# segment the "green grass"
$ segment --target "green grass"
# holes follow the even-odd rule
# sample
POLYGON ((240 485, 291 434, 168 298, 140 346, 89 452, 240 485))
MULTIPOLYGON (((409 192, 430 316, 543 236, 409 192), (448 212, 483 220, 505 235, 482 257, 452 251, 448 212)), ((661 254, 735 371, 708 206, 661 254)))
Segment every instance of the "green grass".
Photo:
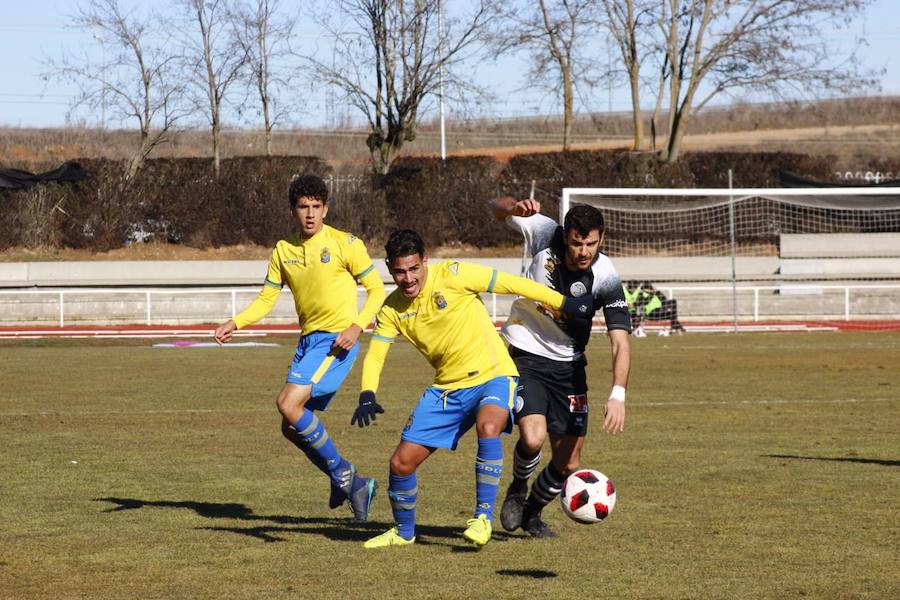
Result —
MULTIPOLYGON (((412 406, 432 372, 410 345, 398 343, 389 356, 379 396, 387 411, 368 431, 349 426, 359 374, 357 366, 324 418, 341 451, 383 484, 369 524, 353 524, 347 509, 327 510, 327 480, 280 436, 274 398, 290 361, 294 340, 280 337, 280 348, 153 349, 149 342, 105 340, 0 341, 0 598, 90 597, 95 598, 347 598, 538 598, 895 598, 900 591, 900 334, 707 334, 633 340, 633 365, 625 434, 610 437, 598 430, 601 401, 609 387, 609 352, 604 337, 595 338, 588 357, 594 416, 583 458, 584 465, 603 470, 617 484, 618 505, 606 523, 586 527, 567 520, 555 503, 544 514, 561 536, 554 540, 534 540, 500 531, 481 552, 467 548, 460 535, 474 504, 474 431, 465 437, 457 453, 438 451, 419 471, 419 541, 414 547, 365 552, 360 544, 392 523, 385 492, 387 461, 412 406)), ((504 439, 508 467, 515 437, 504 439)))

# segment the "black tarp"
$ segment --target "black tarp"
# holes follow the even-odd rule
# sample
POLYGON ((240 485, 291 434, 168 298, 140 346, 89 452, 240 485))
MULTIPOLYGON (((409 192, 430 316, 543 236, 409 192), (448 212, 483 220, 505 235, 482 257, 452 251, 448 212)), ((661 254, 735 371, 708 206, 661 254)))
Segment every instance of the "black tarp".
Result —
POLYGON ((0 190, 18 190, 27 189, 38 183, 47 182, 55 182, 59 183, 80 181, 86 178, 86 173, 79 163, 74 161, 68 161, 53 170, 37 174, 17 169, 6 169, 0 168, 0 190))

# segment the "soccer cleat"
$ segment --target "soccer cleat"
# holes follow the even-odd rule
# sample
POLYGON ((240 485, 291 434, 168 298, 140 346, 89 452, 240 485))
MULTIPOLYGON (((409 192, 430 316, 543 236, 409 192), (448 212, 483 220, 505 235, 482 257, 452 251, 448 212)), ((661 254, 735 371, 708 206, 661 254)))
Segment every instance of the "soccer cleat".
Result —
POLYGON ((356 475, 356 467, 351 464, 350 468, 341 473, 341 485, 335 485, 332 480, 330 489, 329 508, 334 509, 344 504, 348 498, 353 480, 356 475))
POLYGON ((501 508, 500 520, 503 528, 507 531, 516 531, 522 524, 526 495, 524 492, 520 493, 511 492, 507 489, 507 493, 501 508))
POLYGON ((354 476, 354 481, 359 480, 361 484, 353 487, 357 488, 350 493, 349 497, 351 509, 354 514, 354 520, 358 522, 367 522, 368 516, 372 501, 376 494, 377 484, 376 480, 372 478, 354 476))
POLYGON ((379 548, 393 546, 400 546, 414 544, 416 537, 414 536, 408 540, 400 536, 398 527, 394 527, 384 533, 370 539, 363 543, 365 549, 379 548))
POLYGON ((464 538, 469 542, 480 547, 484 546, 490 541, 492 532, 492 527, 491 523, 483 513, 477 517, 467 521, 467 528, 463 534, 464 538))
POLYGON ((522 525, 522 528, 533 537, 538 538, 553 538, 558 536, 541 518, 539 513, 535 513, 528 518, 522 525))

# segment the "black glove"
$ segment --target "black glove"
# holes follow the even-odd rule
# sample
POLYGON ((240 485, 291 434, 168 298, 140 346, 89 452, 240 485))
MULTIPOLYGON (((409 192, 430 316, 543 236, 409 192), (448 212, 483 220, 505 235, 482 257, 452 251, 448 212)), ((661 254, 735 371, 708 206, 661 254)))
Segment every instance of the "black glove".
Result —
POLYGON ((561 307, 562 312, 574 317, 590 318, 594 315, 593 294, 585 294, 578 297, 566 296, 561 307))
POLYGON ((367 390, 360 393, 359 398, 359 405, 355 411, 351 419, 351 425, 358 423, 360 428, 367 426, 376 420, 376 414, 384 413, 384 408, 377 403, 375 393, 367 390))

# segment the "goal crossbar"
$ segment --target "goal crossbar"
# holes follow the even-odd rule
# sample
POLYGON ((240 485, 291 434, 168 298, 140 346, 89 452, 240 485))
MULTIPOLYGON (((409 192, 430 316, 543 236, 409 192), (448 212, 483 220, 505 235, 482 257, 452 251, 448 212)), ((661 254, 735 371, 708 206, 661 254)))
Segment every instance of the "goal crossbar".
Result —
POLYGON ((616 198, 620 201, 631 202, 629 210, 639 210, 658 211, 660 206, 642 208, 637 198, 679 198, 684 200, 665 209, 668 211, 689 210, 696 207, 690 201, 700 202, 705 206, 721 205, 756 198, 771 199, 790 204, 814 205, 824 208, 864 210, 876 210, 895 209, 900 207, 900 187, 854 187, 800 188, 563 188, 559 216, 561 223, 572 204, 598 198, 616 198), (867 201, 858 202, 863 196, 867 201))

